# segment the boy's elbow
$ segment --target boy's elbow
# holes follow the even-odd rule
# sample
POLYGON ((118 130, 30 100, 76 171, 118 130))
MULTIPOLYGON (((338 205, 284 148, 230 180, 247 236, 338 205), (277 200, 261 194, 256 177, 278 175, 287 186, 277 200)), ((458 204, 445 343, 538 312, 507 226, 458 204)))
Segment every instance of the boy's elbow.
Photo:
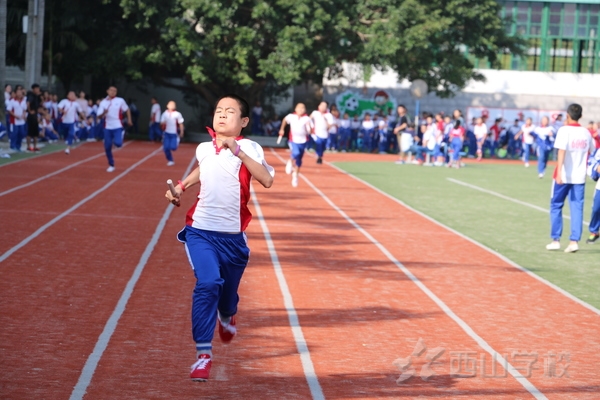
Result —
POLYGON ((272 185, 274 180, 272 176, 270 176, 264 181, 266 182, 262 182, 262 185, 266 188, 270 188, 272 185))

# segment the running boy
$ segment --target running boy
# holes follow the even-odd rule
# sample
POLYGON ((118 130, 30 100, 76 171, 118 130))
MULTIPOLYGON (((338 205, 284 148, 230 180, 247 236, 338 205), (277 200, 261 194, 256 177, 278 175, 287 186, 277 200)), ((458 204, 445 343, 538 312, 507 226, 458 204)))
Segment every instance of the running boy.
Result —
POLYGON ((567 124, 558 130, 554 144, 554 148, 558 149, 558 160, 554 175, 550 207, 551 227, 551 237, 553 241, 546 246, 547 250, 559 250, 563 224, 562 211, 565 200, 569 195, 569 202, 571 218, 571 228, 570 243, 564 251, 568 253, 575 252, 579 249, 578 242, 581 238, 582 233, 585 183, 587 171, 587 161, 588 155, 593 148, 593 140, 588 130, 581 126, 578 122, 582 115, 582 107, 578 104, 571 104, 567 110, 567 124))
POLYGON ((290 138, 289 143, 291 147, 290 159, 287 161, 285 169, 287 175, 292 174, 292 187, 298 187, 298 176, 300 168, 302 164, 302 160, 311 130, 311 120, 306 114, 306 106, 302 103, 298 103, 295 108, 295 112, 287 115, 282 121, 279 131, 279 137, 283 137, 286 125, 290 124, 290 138))
POLYGON ((123 112, 126 112, 129 127, 133 125, 130 109, 123 98, 117 97, 117 88, 114 86, 110 86, 107 91, 108 96, 100 103, 98 110, 98 119, 105 118, 104 127, 104 146, 109 166, 106 171, 111 172, 115 171, 112 149, 113 144, 118 148, 122 147, 123 141, 124 131, 121 117, 123 112))
POLYGON ((76 117, 78 114, 80 118, 84 119, 84 114, 79 104, 76 100, 76 96, 74 91, 70 91, 67 95, 67 98, 62 100, 58 105, 58 111, 62 116, 60 129, 63 133, 67 146, 65 150, 65 154, 70 154, 70 150, 75 136, 75 127, 76 117))
POLYGON ((173 101, 168 101, 167 108, 160 118, 160 122, 163 127, 164 134, 163 145, 164 152, 167 159, 167 166, 171 166, 175 165, 171 151, 172 152, 177 150, 180 140, 184 135, 184 126, 183 124, 184 120, 180 112, 176 111, 176 103, 173 101))
POLYGON ((175 187, 176 197, 168 190, 165 196, 174 204, 179 205, 181 194, 190 187, 200 183, 200 191, 196 202, 187 214, 185 227, 178 235, 178 239, 185 244, 186 252, 196 278, 196 285, 193 293, 192 316, 192 332, 196 344, 197 360, 192 366, 190 378, 195 381, 207 381, 212 364, 212 341, 216 323, 222 342, 229 343, 237 333, 235 316, 239 299, 237 290, 249 257, 245 230, 252 216, 247 206, 250 196, 250 181, 253 177, 266 188, 272 187, 274 171, 265 161, 263 150, 257 143, 240 137, 241 130, 249 124, 249 107, 247 102, 239 96, 232 94, 223 97, 217 101, 213 121, 215 132, 211 130, 212 142, 201 143, 195 151, 199 166, 175 187))

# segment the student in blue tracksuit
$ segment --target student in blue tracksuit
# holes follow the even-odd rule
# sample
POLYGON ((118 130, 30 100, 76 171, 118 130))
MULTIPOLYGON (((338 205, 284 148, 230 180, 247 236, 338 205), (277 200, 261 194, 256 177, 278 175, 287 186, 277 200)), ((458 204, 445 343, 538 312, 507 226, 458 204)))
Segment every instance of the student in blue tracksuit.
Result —
POLYGON ((161 115, 161 108, 156 97, 151 97, 151 111, 149 129, 149 141, 156 141, 161 142, 163 135, 160 125, 161 115))
POLYGON ((176 111, 176 103, 173 101, 169 101, 167 105, 167 109, 162 115, 160 121, 164 128, 163 150, 167 159, 167 166, 171 166, 175 165, 172 154, 172 151, 177 150, 180 140, 184 135, 184 124, 183 126, 184 119, 180 112, 176 111))
POLYGON ((371 146, 371 139, 375 130, 375 124, 371 117, 371 113, 366 113, 361 126, 359 137, 362 136, 362 146, 361 150, 365 152, 370 152, 371 146))
POLYGON ((567 111, 567 124, 558 130, 554 144, 554 148, 558 149, 558 159, 553 181, 550 207, 551 229, 552 242, 546 246, 547 250, 560 250, 560 241, 563 225, 562 209, 567 196, 569 200, 571 222, 571 229, 570 242, 564 252, 573 253, 579 249, 578 242, 581 238, 583 225, 583 219, 585 184, 587 173, 587 163, 588 155, 594 148, 593 140, 589 131, 577 123, 582 115, 582 107, 578 104, 571 104, 567 111))
POLYGON ((197 166, 186 178, 175 186, 175 196, 168 190, 164 196, 178 206, 184 191, 199 184, 199 192, 195 191, 196 202, 186 215, 186 227, 178 234, 178 239, 184 243, 186 254, 194 272, 196 282, 192 298, 192 331, 196 349, 196 362, 191 366, 190 378, 194 381, 205 381, 209 379, 212 362, 212 344, 216 324, 221 342, 229 343, 237 333, 236 318, 239 300, 238 288, 249 259, 249 250, 245 231, 252 217, 247 205, 250 198, 250 182, 252 178, 268 189, 273 183, 274 169, 267 164, 262 147, 255 142, 241 137, 241 130, 249 124, 249 107, 247 101, 236 95, 227 95, 217 101, 213 121, 214 131, 208 130, 214 140, 199 144, 196 150, 197 166))
POLYGON ((548 117, 544 116, 541 121, 541 125, 534 128, 533 132, 531 134, 536 139, 538 162, 538 174, 539 178, 543 178, 547 164, 549 156, 552 151, 552 146, 554 138, 554 128, 550 126, 548 117))

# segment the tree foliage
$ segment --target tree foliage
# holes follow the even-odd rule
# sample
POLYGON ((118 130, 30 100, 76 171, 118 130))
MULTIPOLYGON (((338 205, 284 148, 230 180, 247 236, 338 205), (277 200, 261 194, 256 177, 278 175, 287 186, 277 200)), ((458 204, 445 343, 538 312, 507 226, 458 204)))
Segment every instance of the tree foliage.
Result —
POLYGON ((47 0, 46 37, 50 28, 55 71, 65 85, 88 74, 104 79, 127 77, 133 79, 148 78, 165 85, 174 85, 168 78, 183 77, 187 83, 180 88, 200 93, 209 103, 225 92, 239 92, 252 100, 259 98, 266 89, 282 88, 308 81, 320 84, 325 73, 340 74, 342 62, 355 62, 378 69, 393 69, 401 79, 424 79, 432 90, 445 97, 465 86, 469 79, 482 79, 465 54, 465 49, 477 58, 488 60, 493 67, 498 66, 498 55, 504 52, 522 53, 522 41, 506 34, 504 23, 499 17, 500 7, 495 0, 225 0, 109 0, 85 2, 78 0, 47 0))
POLYGON ((226 91, 241 91, 253 98, 271 81, 286 86, 309 80, 320 83, 326 70, 334 75, 340 73, 342 62, 355 62, 381 69, 391 68, 397 72, 400 78, 423 79, 441 95, 448 95, 465 86, 469 79, 483 79, 473 69, 473 65, 465 55, 465 48, 476 57, 489 60, 492 66, 498 66, 498 55, 505 51, 521 53, 521 41, 506 35, 503 21, 499 17, 499 5, 493 0, 285 0, 267 1, 229 0, 217 2, 210 0, 121 0, 125 17, 133 19, 137 30, 145 40, 129 45, 126 50, 136 77, 155 70, 155 75, 169 71, 183 74, 190 84, 208 99, 226 91))

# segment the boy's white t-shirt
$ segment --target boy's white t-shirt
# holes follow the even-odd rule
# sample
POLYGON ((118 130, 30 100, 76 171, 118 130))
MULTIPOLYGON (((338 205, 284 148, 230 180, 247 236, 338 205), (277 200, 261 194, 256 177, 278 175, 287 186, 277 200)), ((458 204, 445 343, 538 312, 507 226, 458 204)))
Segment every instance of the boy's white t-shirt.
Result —
POLYGON ((106 115, 104 116, 105 120, 105 128, 110 130, 114 129, 118 129, 123 127, 122 120, 122 113, 127 111, 129 108, 125 100, 119 97, 115 97, 111 99, 110 97, 107 97, 103 100, 102 100, 98 109, 98 114, 102 114, 107 111, 106 115))
POLYGON ((333 117, 330 112, 324 113, 319 112, 321 111, 316 110, 311 113, 310 117, 313 122, 314 126, 314 133, 318 138, 327 139, 329 135, 328 134, 328 125, 331 125, 333 122, 333 117))
POLYGON ((75 123, 78 114, 82 112, 80 105, 77 101, 71 101, 67 99, 63 99, 58 105, 58 108, 63 110, 62 115, 61 122, 68 124, 75 123))
POLYGON ((488 133, 488 130, 486 125, 482 123, 481 125, 474 125, 473 131, 474 129, 474 134, 478 140, 479 139, 485 138, 488 133))
POLYGON ((548 137, 554 132, 554 128, 550 126, 542 127, 543 126, 538 126, 532 131, 538 135, 539 139, 543 141, 548 137))
POLYGON ((308 139, 310 122, 310 118, 306 114, 302 115, 299 115, 295 113, 290 113, 285 118, 286 123, 290 125, 290 139, 292 143, 301 144, 306 143, 308 139))
MULTIPOLYGON (((594 146, 593 139, 589 131, 578 124, 564 125, 558 130, 554 144, 554 148, 561 150, 565 150, 565 156, 562 171, 560 171, 563 183, 572 184, 584 184, 586 179, 587 165, 587 160, 589 152, 594 146)), ((555 170, 555 178, 559 171, 555 170)))
POLYGON ((532 124, 528 127, 529 126, 524 125, 520 128, 523 133, 523 140, 525 144, 533 144, 534 142, 534 138, 531 134, 536 128, 536 126, 532 124))
POLYGON ((165 110, 161 117, 160 122, 165 124, 165 133, 172 134, 177 134, 177 128, 179 124, 183 124, 184 120, 180 112, 175 111, 165 110))

